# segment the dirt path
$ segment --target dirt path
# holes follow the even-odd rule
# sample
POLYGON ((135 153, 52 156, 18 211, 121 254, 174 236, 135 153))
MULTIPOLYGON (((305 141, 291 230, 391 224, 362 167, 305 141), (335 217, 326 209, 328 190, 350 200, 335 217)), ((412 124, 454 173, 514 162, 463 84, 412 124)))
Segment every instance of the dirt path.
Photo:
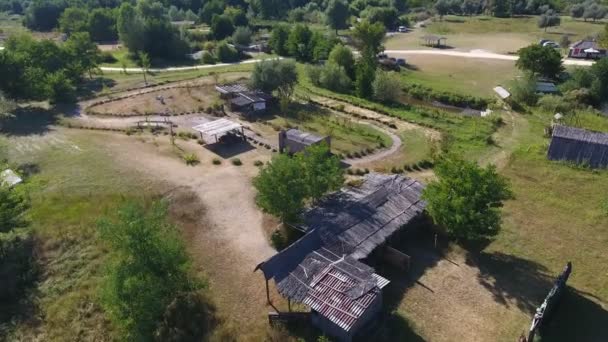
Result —
POLYGON ((496 148, 494 148, 480 157, 478 161, 483 165, 494 164, 499 170, 507 166, 510 156, 519 146, 518 142, 521 141, 521 136, 527 133, 529 129, 529 122, 520 114, 509 110, 504 116, 503 114, 504 125, 498 129, 498 131, 494 133, 493 138, 495 142, 496 148))
MULTIPOLYGON (((371 123, 363 120, 356 120, 356 122, 361 124, 370 126, 386 134, 390 137, 392 141, 391 146, 387 149, 382 149, 375 152, 367 155, 361 158, 348 158, 343 160, 344 162, 353 166, 363 165, 364 164, 381 160, 390 156, 398 152, 403 143, 400 137, 391 131, 383 127, 371 123)), ((348 115, 342 114, 336 114, 343 117, 348 115)))
MULTIPOLYGON (((472 50, 468 52, 444 50, 385 50, 384 52, 388 54, 397 56, 400 55, 436 55, 467 58, 480 59, 493 59, 500 60, 517 61, 520 57, 513 55, 509 55, 499 54, 483 50, 472 50)), ((593 61, 586 60, 564 59, 563 62, 566 65, 589 66, 593 65, 593 61)))
MULTIPOLYGON (((243 64, 249 64, 258 63, 262 61, 262 59, 253 59, 251 60, 246 60, 241 62, 233 63, 222 63, 210 65, 200 65, 181 67, 154 68, 150 68, 148 72, 165 72, 186 71, 207 69, 227 66, 231 66, 243 64)), ((101 70, 105 72, 123 72, 123 68, 119 67, 100 67, 101 70)), ((130 67, 125 69, 128 72, 142 72, 142 68, 134 68, 130 67)), ((281 59, 280 57, 277 58, 281 59)))

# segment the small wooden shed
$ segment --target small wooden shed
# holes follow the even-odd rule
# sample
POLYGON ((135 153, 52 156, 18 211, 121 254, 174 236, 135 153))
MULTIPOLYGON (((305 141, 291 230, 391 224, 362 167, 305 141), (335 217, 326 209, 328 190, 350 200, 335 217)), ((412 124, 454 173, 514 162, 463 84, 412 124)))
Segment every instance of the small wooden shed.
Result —
POLYGON ((306 132, 295 129, 290 129, 286 131, 285 130, 279 131, 279 152, 292 154, 297 153, 303 150, 308 147, 316 144, 325 143, 331 148, 331 136, 321 136, 315 135, 311 133, 306 132))
POLYGON ((421 37, 421 41, 422 40, 424 45, 434 47, 445 47, 446 45, 447 39, 448 38, 439 36, 433 35, 425 35, 421 37))
POLYGON ((548 150, 548 159, 553 160, 569 161, 579 164, 585 164, 592 168, 608 168, 608 133, 602 133, 590 131, 584 129, 559 125, 555 125, 553 129, 551 143, 548 150))

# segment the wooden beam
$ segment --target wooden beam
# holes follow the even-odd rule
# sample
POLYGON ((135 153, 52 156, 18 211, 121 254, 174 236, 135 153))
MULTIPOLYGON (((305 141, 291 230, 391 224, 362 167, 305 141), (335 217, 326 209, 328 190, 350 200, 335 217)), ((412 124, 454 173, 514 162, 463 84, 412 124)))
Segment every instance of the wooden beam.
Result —
POLYGON ((265 280, 266 289, 267 303, 268 305, 272 305, 270 299, 269 292, 268 279, 265 280))

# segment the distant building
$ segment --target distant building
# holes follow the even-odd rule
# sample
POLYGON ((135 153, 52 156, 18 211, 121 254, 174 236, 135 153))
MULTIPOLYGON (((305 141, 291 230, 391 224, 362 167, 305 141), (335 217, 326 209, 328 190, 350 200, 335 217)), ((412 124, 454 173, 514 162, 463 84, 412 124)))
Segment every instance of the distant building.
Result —
POLYGON ((247 115, 263 112, 267 109, 267 104, 272 98, 271 96, 262 92, 241 92, 243 93, 238 93, 235 97, 229 100, 231 110, 240 112, 247 115))
POLYGON ((607 50, 599 47, 598 43, 596 41, 588 40, 580 40, 571 45, 569 49, 568 57, 575 58, 596 59, 606 57, 607 53, 607 50))
POLYGON ((600 133, 572 127, 556 125, 553 129, 551 142, 548 151, 548 158, 552 160, 573 162, 579 164, 584 164, 594 168, 604 168, 608 167, 608 133, 600 133))
POLYGON ((319 144, 325 142, 330 148, 331 144, 331 139, 328 135, 324 137, 305 132, 295 129, 290 129, 286 131, 285 130, 279 131, 279 153, 288 153, 292 154, 297 153, 312 145, 319 144))
POLYGON ((233 83, 235 84, 230 84, 216 85, 215 88, 220 94, 220 97, 224 99, 230 99, 236 97, 239 93, 250 92, 250 88, 245 84, 239 83, 233 83))
MULTIPOLYGON (((390 281, 375 273, 374 269, 360 261, 369 257, 372 253, 381 255, 388 250, 391 255, 398 254, 409 259, 406 255, 387 246, 388 240, 397 233, 411 228, 411 224, 424 210, 426 204, 421 198, 423 184, 402 175, 367 174, 361 187, 349 187, 328 196, 315 207, 303 213, 301 224, 295 228, 305 232, 304 236, 288 247, 257 266, 256 270, 262 270, 266 280, 267 299, 270 303, 268 280, 273 279, 280 294, 289 300, 304 304, 310 308, 309 318, 313 325, 340 341, 350 341, 377 319, 382 307, 382 290, 390 281)), ((295 313, 276 313, 288 317, 295 313)))

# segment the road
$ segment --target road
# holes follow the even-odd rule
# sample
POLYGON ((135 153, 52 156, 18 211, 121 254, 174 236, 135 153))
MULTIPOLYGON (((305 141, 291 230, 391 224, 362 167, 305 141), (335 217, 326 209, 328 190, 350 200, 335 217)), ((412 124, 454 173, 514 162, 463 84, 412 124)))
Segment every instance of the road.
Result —
MULTIPOLYGON (((147 70, 154 73, 161 72, 166 72, 185 71, 206 69, 219 67, 226 66, 257 63, 262 61, 264 59, 253 59, 235 63, 221 63, 209 65, 201 65, 178 67, 156 68, 151 68, 147 70)), ((123 72, 123 68, 119 67, 100 67, 101 70, 105 72, 123 72)), ((142 68, 126 68, 126 72, 142 72, 142 68)))
MULTIPOLYGON (((455 57, 485 59, 494 59, 499 60, 514 61, 518 60, 518 56, 493 53, 483 50, 472 50, 468 52, 447 50, 385 50, 384 52, 389 55, 399 57, 399 55, 435 55, 455 57)), ((564 59, 563 61, 564 65, 591 66, 595 61, 585 60, 564 59)))

